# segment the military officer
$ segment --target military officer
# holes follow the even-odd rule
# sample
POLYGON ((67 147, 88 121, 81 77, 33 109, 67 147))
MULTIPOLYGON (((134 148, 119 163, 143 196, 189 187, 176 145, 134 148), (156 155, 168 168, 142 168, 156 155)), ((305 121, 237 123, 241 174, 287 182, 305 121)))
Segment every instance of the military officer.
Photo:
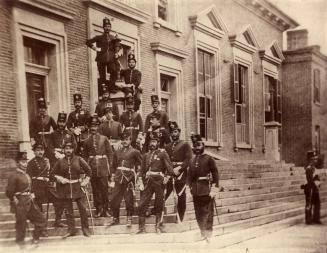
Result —
POLYGON ((92 115, 91 122, 91 136, 85 141, 84 145, 84 149, 88 163, 92 170, 91 187, 92 185, 93 198, 96 211, 95 217, 107 217, 108 215, 109 200, 108 197, 108 181, 111 176, 110 167, 111 169, 112 161, 113 151, 108 138, 98 133, 98 127, 100 123, 97 114, 92 115))
POLYGON ((320 215, 320 198, 319 189, 320 181, 319 177, 315 172, 316 168, 316 164, 318 160, 318 157, 315 151, 309 151, 307 152, 307 156, 309 163, 307 167, 306 165, 305 171, 307 182, 307 183, 304 187, 305 198, 306 202, 305 207, 305 218, 306 224, 321 224, 320 215))
POLYGON ((129 94, 132 94, 134 98, 135 103, 134 104, 134 110, 137 111, 139 110, 141 102, 142 87, 141 86, 141 79, 142 75, 140 71, 135 68, 136 64, 135 54, 131 53, 128 56, 128 67, 130 68, 121 71, 121 75, 127 85, 133 85, 133 87, 128 88, 124 88, 123 91, 124 91, 126 96, 129 94))
POLYGON ((58 197, 63 205, 63 207, 66 211, 66 215, 68 227, 68 233, 62 237, 65 238, 76 235, 76 231, 74 215, 73 210, 73 200, 77 203, 81 219, 82 233, 83 231, 84 236, 90 236, 89 226, 87 212, 86 207, 85 194, 82 189, 89 183, 90 178, 92 174, 91 169, 84 159, 79 156, 74 155, 73 148, 74 150, 73 143, 67 141, 64 145, 64 149, 65 157, 58 160, 51 172, 51 177, 57 181, 56 185, 58 197), (80 177, 83 173, 86 177, 80 177))
POLYGON ((196 134, 191 136, 193 146, 193 150, 195 157, 191 161, 190 167, 188 173, 188 184, 190 188, 193 199, 194 206, 196 219, 201 232, 202 238, 208 242, 212 234, 213 226, 214 204, 214 197, 218 194, 219 190, 219 181, 218 170, 215 162, 213 158, 206 154, 204 154, 204 144, 202 140, 200 135, 196 134))
MULTIPOLYGON (((61 227, 65 226, 61 222, 61 218, 63 213, 63 209, 57 198, 56 192, 50 181, 50 163, 48 158, 44 157, 44 147, 43 143, 36 142, 33 147, 33 152, 34 150, 35 157, 28 162, 27 167, 26 173, 31 177, 32 181, 32 186, 31 191, 35 196, 35 202, 38 206, 42 212, 42 204, 52 202, 54 207, 55 213, 55 220, 54 227, 61 227)), ((48 217, 48 208, 47 210, 47 219, 48 217)))
POLYGON ((101 122, 105 121, 108 118, 105 115, 105 110, 106 104, 110 102, 109 95, 110 95, 109 92, 108 87, 105 85, 103 85, 102 88, 102 100, 98 102, 98 104, 96 106, 95 112, 98 116, 101 122))
POLYGON ((161 114, 157 112, 156 113, 152 113, 150 116, 150 120, 151 126, 148 130, 146 134, 145 140, 143 148, 144 153, 145 151, 146 153, 149 149, 148 147, 150 142, 151 136, 154 132, 155 133, 159 136, 159 148, 165 148, 165 144, 166 145, 171 142, 170 137, 166 128, 162 127, 160 124, 160 120, 161 114))
POLYGON ((75 105, 75 110, 68 115, 67 123, 67 127, 73 134, 74 132, 75 139, 77 143, 77 147, 75 151, 77 155, 83 156, 83 151, 82 149, 84 140, 88 138, 89 134, 88 124, 90 120, 90 113, 86 109, 82 108, 82 96, 80 93, 76 93, 73 95, 74 107, 75 105))
POLYGON ((144 131, 147 132, 151 125, 151 115, 154 114, 159 113, 160 115, 160 119, 159 121, 161 126, 167 129, 168 129, 168 124, 169 118, 166 112, 159 110, 159 106, 160 104, 159 99, 157 95, 151 95, 151 102, 153 109, 153 111, 149 114, 147 116, 145 122, 144 131))
POLYGON ((120 123, 121 123, 123 127, 123 131, 127 130, 131 131, 132 135, 132 141, 131 145, 135 148, 136 148, 136 142, 139 134, 142 134, 143 130, 143 123, 142 119, 141 114, 135 111, 134 108, 134 101, 133 97, 129 96, 127 97, 126 98, 126 111, 124 111, 120 117, 120 123))
POLYGON ((164 149, 159 149, 159 142, 160 138, 158 134, 154 133, 151 137, 149 145, 149 152, 143 155, 142 163, 141 168, 141 175, 145 184, 145 188, 141 197, 139 208, 139 229, 138 233, 145 233, 145 221, 146 211, 153 194, 154 192, 155 196, 154 211, 156 218, 156 224, 155 226, 157 234, 161 232, 162 219, 164 204, 164 196, 165 186, 169 179, 173 173, 173 167, 171 162, 167 153, 164 149))
POLYGON ((130 131, 126 130, 121 136, 122 144, 122 148, 116 151, 113 158, 113 176, 115 184, 112 195, 111 204, 111 209, 113 216, 113 221, 111 225, 119 224, 119 211, 121 202, 124 197, 125 202, 127 213, 127 226, 132 226, 132 216, 134 211, 135 189, 135 183, 137 178, 137 174, 140 170, 142 159, 141 152, 135 149, 131 146, 131 135, 130 131))
POLYGON ((27 151, 23 152, 19 152, 17 158, 17 169, 9 176, 8 183, 6 189, 6 195, 10 201, 10 207, 11 212, 15 214, 16 220, 16 242, 20 247, 24 247, 24 241, 26 233, 27 219, 33 224, 35 228, 33 234, 33 239, 32 243, 37 244, 42 233, 46 228, 46 222, 45 218, 35 203, 33 199, 33 195, 31 193, 31 180, 30 176, 26 173, 27 163, 27 151))
POLYGON ((109 139, 115 150, 118 149, 120 142, 120 137, 122 133, 122 127, 120 122, 114 120, 113 117, 113 107, 112 103, 108 102, 107 102, 105 106, 105 112, 106 120, 101 123, 99 127, 98 132, 102 135, 106 136, 109 139))
POLYGON ((110 83, 114 84, 118 77, 118 71, 120 71, 120 64, 118 58, 124 53, 120 44, 121 39, 118 39, 117 34, 114 36, 110 34, 111 30, 111 21, 107 18, 103 18, 103 27, 104 31, 102 35, 98 35, 86 41, 86 45, 92 49, 97 52, 96 60, 100 79, 100 84, 104 84, 106 81, 106 74, 109 73, 110 75, 110 83))
POLYGON ((57 126, 54 119, 50 116, 47 113, 47 107, 46 102, 44 98, 39 98, 37 101, 38 110, 38 114, 35 118, 31 120, 30 125, 30 134, 32 147, 36 141, 42 141, 45 147, 45 156, 49 158, 51 155, 49 150, 49 146, 51 130, 53 131, 57 129, 57 126))
POLYGON ((174 175, 167 184, 167 190, 165 198, 166 200, 170 195, 173 190, 177 198, 177 209, 179 216, 180 220, 183 221, 184 216, 186 208, 186 194, 185 190, 186 186, 187 170, 189 166, 192 156, 192 149, 190 145, 185 141, 180 140, 180 134, 181 130, 178 126, 177 122, 171 120, 168 124, 171 138, 172 142, 168 144, 165 148, 173 164, 174 169, 174 175))
POLYGON ((50 135, 50 140, 51 140, 50 144, 52 154, 50 162, 51 162, 51 166, 53 167, 56 161, 64 156, 64 151, 63 147, 64 143, 68 141, 73 143, 74 149, 75 151, 77 148, 77 143, 74 134, 70 131, 66 129, 66 124, 67 114, 63 112, 59 112, 61 113, 58 113, 57 124, 58 128, 50 135))

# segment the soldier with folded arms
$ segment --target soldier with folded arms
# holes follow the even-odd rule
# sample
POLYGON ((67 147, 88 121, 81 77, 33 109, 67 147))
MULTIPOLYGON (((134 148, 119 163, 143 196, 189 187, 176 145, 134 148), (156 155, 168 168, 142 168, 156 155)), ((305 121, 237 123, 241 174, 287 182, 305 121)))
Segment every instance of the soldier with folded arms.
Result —
POLYGON ((17 162, 17 168, 9 177, 7 186, 6 191, 6 196, 10 199, 11 212, 15 214, 16 220, 16 242, 22 249, 25 245, 25 239, 27 224, 27 219, 33 224, 35 228, 33 232, 33 238, 32 243, 37 244, 42 233, 46 228, 46 222, 45 218, 33 199, 34 197, 31 191, 31 183, 32 181, 30 177, 26 172, 27 164, 27 152, 19 152, 16 160, 17 162))

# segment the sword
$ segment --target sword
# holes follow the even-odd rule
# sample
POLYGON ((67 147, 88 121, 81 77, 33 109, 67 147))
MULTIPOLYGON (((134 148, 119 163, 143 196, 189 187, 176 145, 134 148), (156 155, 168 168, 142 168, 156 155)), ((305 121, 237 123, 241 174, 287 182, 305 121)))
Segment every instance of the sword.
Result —
POLYGON ((178 224, 181 223, 180 214, 179 216, 178 207, 178 197, 175 186, 175 180, 176 179, 172 178, 173 194, 174 199, 174 203, 176 210, 177 222, 178 224))
POLYGON ((86 197, 88 205, 90 215, 92 227, 93 235, 95 234, 94 229, 94 222, 91 206, 90 201, 88 196, 88 192, 86 188, 87 187, 81 187, 82 190, 86 197))
POLYGON ((219 225, 220 225, 219 216, 218 215, 218 211, 215 198, 212 198, 213 204, 215 208, 217 218, 218 224, 219 225))

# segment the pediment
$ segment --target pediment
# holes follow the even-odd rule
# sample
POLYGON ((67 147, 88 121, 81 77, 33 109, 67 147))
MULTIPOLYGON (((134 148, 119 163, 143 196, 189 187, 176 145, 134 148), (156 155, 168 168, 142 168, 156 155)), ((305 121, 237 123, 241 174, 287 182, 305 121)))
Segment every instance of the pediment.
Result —
POLYGON ((267 48, 263 50, 260 51, 260 54, 261 58, 267 61, 269 61, 276 64, 281 64, 281 63, 285 58, 282 52, 282 50, 279 44, 275 39, 271 44, 269 44, 267 48))
POLYGON ((250 25, 246 25, 248 26, 243 27, 240 31, 233 35, 229 36, 229 39, 233 47, 234 46, 238 47, 241 49, 250 53, 254 53, 256 51, 260 48, 260 46, 255 36, 251 26, 250 25))

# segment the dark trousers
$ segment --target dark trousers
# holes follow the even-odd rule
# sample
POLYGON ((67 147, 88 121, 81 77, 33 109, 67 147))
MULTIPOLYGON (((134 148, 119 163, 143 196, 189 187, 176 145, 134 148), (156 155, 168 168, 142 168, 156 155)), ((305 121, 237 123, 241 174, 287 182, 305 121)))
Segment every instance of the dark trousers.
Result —
POLYGON ((76 199, 61 199, 61 203, 65 211, 67 222, 69 233, 74 234, 76 234, 76 230, 74 214, 73 205, 73 201, 76 201, 79 210, 81 222, 82 229, 88 229, 89 227, 87 211, 87 205, 86 201, 84 197, 76 199))
POLYGON ((162 182, 162 180, 158 181, 149 178, 148 182, 141 196, 140 204, 139 205, 139 216, 141 217, 145 217, 145 214, 151 200, 153 193, 155 194, 154 210, 154 214, 159 215, 161 215, 164 207, 164 192, 165 186, 162 182))
MULTIPOLYGON (((113 61, 109 62, 97 62, 97 66, 99 74, 100 84, 105 84, 106 82, 106 73, 110 73, 110 83, 114 84, 118 77, 118 71, 120 71, 120 65, 117 59, 113 61)), ((102 94, 102 89, 99 94, 103 95, 102 94)))
POLYGON ((315 223, 319 223, 320 221, 320 201, 319 190, 317 186, 316 185, 312 185, 306 184, 304 190, 306 203, 305 204, 305 222, 308 224, 315 223))
POLYGON ((118 219, 119 217, 120 206, 123 198, 125 199, 126 210, 127 212, 127 216, 131 216, 133 215, 134 207, 134 185, 132 182, 128 183, 123 183, 121 184, 116 182, 112 194, 111 204, 110 204, 113 216, 113 217, 118 219))
MULTIPOLYGON (((175 180, 175 185, 176 195, 178 196, 177 211, 179 215, 181 221, 183 221, 184 216, 186 208, 186 195, 184 187, 185 186, 185 182, 183 180, 183 182, 179 180, 175 180), (181 193, 180 196, 177 194, 181 193)), ((167 184, 165 199, 167 200, 173 190, 173 181, 174 180, 170 179, 167 184)))
POLYGON ((212 235, 213 225, 214 206, 212 198, 208 195, 204 196, 193 196, 193 200, 195 212, 196 219, 201 232, 201 235, 205 237, 209 237, 212 235))
POLYGON ((16 207, 16 213, 15 211, 16 221, 16 241, 17 243, 21 243, 24 241, 26 233, 27 221, 28 220, 33 224, 35 228, 33 232, 33 238, 38 240, 42 232, 46 227, 46 222, 45 218, 42 213, 32 199, 27 199, 30 197, 21 197, 21 199, 19 199, 19 202, 16 207))
POLYGON ((97 211, 100 212, 101 210, 103 211, 107 211, 109 206, 108 185, 108 178, 106 177, 92 177, 91 180, 91 184, 92 188, 94 205, 97 211))

